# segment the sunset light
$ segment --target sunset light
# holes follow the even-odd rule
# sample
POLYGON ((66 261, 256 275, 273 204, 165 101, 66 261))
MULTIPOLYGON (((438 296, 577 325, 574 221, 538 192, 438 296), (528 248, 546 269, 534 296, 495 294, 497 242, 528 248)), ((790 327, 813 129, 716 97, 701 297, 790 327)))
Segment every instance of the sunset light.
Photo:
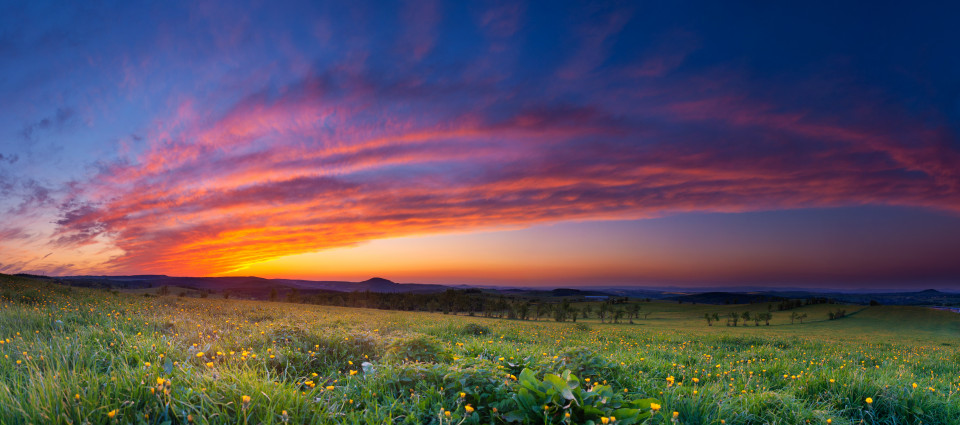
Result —
POLYGON ((960 412, 960 53, 959 6, 945 2, 796 2, 449 0, 99 1, 1 0, 0 5, 0 424, 172 425, 267 424, 527 425, 836 425, 957 424, 960 412))
MULTIPOLYGON (((919 81, 895 75, 895 68, 938 58, 928 50, 895 51, 880 59, 850 44, 827 41, 842 34, 778 34, 785 43, 805 41, 822 49, 817 60, 762 42, 739 44, 746 35, 674 10, 595 6, 547 12, 537 5, 506 4, 476 9, 463 5, 416 2, 399 8, 316 6, 307 14, 293 7, 254 11, 243 8, 186 5, 158 10, 112 10, 120 19, 101 33, 83 11, 57 8, 70 23, 35 20, 54 6, 16 6, 4 15, 13 37, 6 54, 19 65, 3 68, 4 129, 0 168, 3 184, 0 271, 48 274, 136 274, 221 275, 254 271, 266 277, 296 275, 305 278, 367 275, 359 258, 336 264, 323 260, 373 250, 405 279, 540 284, 575 278, 645 284, 682 274, 695 285, 709 284, 716 275, 692 275, 685 262, 710 263, 730 250, 757 250, 717 244, 690 257, 663 258, 642 233, 618 249, 618 265, 578 248, 582 237, 594 238, 585 222, 608 221, 621 228, 601 225, 610 236, 646 225, 636 223, 673 216, 670 239, 693 247, 730 225, 724 214, 791 211, 789 225, 829 238, 821 217, 859 215, 911 226, 932 216, 950 228, 927 241, 937 247, 958 239, 960 171, 954 118, 931 113, 942 97, 931 91, 904 92, 919 81), (573 261, 524 253, 501 259, 489 251, 506 250, 522 235, 548 236, 556 228, 573 261), (445 242, 411 257, 396 238, 416 244, 437 236, 445 242), (486 253, 454 248, 464 256, 450 259, 449 248, 479 239, 487 240, 486 253), (700 236, 683 228, 712 223, 700 236), (869 75, 856 72, 862 66, 879 71, 869 75), (36 71, 72 68, 69 74, 36 71), (802 65, 807 73, 786 71, 802 65)), ((803 243, 784 234, 782 255, 726 266, 729 280, 768 276, 770 284, 793 279, 800 270, 821 267, 816 258, 795 258, 791 245, 803 243)), ((833 278, 864 283, 885 260, 866 254, 855 267, 833 278)), ((944 281, 960 277, 960 266, 947 258, 923 279, 944 281)), ((734 28, 751 17, 719 10, 734 28)), ((886 226, 867 224, 862 231, 890 233, 886 226)), ((843 257, 842 248, 825 244, 820 249, 843 257)), ((879 29, 869 29, 879 41, 892 36, 879 29)), ((853 235, 839 245, 858 245, 853 235)))

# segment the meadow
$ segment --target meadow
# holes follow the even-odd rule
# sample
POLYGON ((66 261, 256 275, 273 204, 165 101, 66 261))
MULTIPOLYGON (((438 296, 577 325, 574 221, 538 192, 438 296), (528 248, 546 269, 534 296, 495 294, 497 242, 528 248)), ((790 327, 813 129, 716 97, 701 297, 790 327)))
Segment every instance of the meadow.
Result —
POLYGON ((161 296, 69 287, 28 278, 0 275, 0 423, 7 424, 367 423, 420 424, 584 423, 605 424, 960 424, 960 314, 920 307, 812 305, 795 309, 808 315, 804 323, 791 323, 787 313, 776 312, 769 325, 728 327, 721 322, 708 327, 703 314, 768 310, 767 305, 699 305, 653 302, 643 304, 644 317, 633 324, 613 324, 587 319, 576 322, 529 321, 228 299, 161 296), (843 319, 827 320, 828 312, 841 307, 849 312, 843 319))

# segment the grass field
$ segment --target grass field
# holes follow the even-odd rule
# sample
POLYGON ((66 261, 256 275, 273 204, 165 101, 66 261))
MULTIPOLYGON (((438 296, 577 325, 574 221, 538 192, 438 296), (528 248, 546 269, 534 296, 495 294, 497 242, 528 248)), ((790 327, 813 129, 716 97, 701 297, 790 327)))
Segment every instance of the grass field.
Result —
POLYGON ((521 321, 252 301, 147 296, 58 286, 45 282, 0 274, 0 424, 113 423, 414 423, 579 423, 734 424, 960 424, 960 315, 920 307, 846 306, 850 316, 834 321, 825 320, 833 304, 797 308, 809 316, 804 324, 790 324, 788 313, 776 312, 770 326, 706 326, 704 312, 766 311, 766 305, 712 306, 653 302, 642 305, 647 317, 634 324, 602 324, 592 319, 571 323, 521 321))

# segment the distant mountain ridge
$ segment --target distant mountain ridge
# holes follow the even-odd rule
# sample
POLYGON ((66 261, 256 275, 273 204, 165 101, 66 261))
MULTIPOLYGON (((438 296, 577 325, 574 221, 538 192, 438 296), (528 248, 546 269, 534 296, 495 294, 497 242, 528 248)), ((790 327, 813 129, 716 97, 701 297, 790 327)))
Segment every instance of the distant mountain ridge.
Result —
POLYGON ((397 283, 384 278, 376 277, 360 282, 338 281, 317 281, 290 279, 270 279, 255 277, 174 277, 163 275, 139 275, 137 276, 67 276, 60 279, 77 286, 114 287, 126 289, 138 289, 153 288, 165 286, 191 289, 201 291, 222 292, 227 291, 241 295, 258 297, 273 290, 283 293, 294 290, 306 294, 313 292, 360 292, 367 291, 385 293, 422 293, 441 292, 454 288, 442 285, 407 283, 397 283))
POLYGON ((468 285, 451 285, 408 283, 398 283, 382 277, 374 277, 360 282, 340 281, 318 281, 295 279, 270 279, 252 276, 242 277, 176 277, 164 275, 133 275, 129 276, 70 276, 53 278, 42 276, 34 277, 59 280, 74 286, 99 287, 122 289, 139 289, 156 288, 164 286, 217 293, 229 292, 237 296, 264 299, 275 290, 281 297, 294 290, 303 295, 324 292, 428 293, 437 293, 449 290, 466 290, 508 295, 532 297, 617 297, 646 298, 667 301, 709 304, 738 304, 772 302, 789 299, 827 298, 839 303, 866 304, 873 302, 892 305, 960 305, 960 293, 945 292, 933 289, 910 292, 882 292, 870 293, 788 289, 784 290, 759 290, 727 291, 703 288, 652 289, 639 287, 555 288, 530 288, 476 287, 468 285))

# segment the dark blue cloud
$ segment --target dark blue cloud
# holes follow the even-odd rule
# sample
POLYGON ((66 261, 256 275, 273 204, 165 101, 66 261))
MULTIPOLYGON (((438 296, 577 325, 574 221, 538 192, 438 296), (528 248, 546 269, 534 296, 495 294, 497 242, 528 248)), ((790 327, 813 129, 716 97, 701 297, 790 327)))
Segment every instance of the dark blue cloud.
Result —
POLYGON ((636 2, 303 2, 275 4, 232 2, 182 2, 101 4, 41 2, 0 6, 0 58, 14 65, 0 68, 0 161, 2 202, 14 216, 48 210, 58 228, 45 232, 55 246, 112 243, 126 253, 111 264, 134 269, 163 268, 187 254, 210 261, 201 271, 219 271, 249 261, 405 234, 558 221, 660 216, 682 211, 746 211, 881 204, 960 212, 960 60, 953 42, 960 34, 952 22, 957 6, 835 3, 636 2), (242 233, 267 222, 266 236, 245 246, 217 246, 220 234, 242 233))

